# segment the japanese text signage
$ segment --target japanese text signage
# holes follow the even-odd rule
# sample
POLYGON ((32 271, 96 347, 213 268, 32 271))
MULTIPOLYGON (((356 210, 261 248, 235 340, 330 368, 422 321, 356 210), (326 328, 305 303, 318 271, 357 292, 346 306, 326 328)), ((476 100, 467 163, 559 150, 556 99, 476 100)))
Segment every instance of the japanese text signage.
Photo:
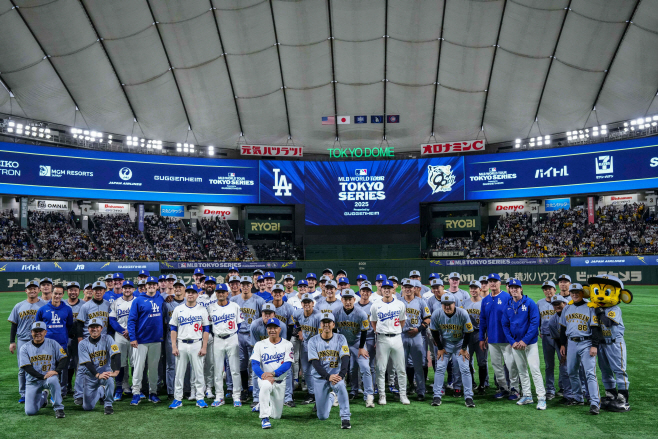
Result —
POLYGON ((473 140, 469 141, 452 142, 428 144, 421 144, 421 155, 425 156, 426 155, 445 154, 454 153, 480 152, 485 150, 485 140, 473 140))

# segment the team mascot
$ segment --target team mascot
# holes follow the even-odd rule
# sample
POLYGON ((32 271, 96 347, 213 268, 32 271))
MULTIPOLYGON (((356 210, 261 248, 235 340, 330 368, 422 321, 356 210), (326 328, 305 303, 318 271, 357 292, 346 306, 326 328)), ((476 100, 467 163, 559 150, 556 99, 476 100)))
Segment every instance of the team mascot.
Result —
POLYGON ((584 295, 589 298, 588 307, 594 308, 603 334, 603 340, 599 346, 597 355, 606 395, 601 402, 602 409, 615 412, 625 412, 630 410, 629 399, 629 381, 626 369, 626 345, 624 339, 624 332, 625 328, 622 317, 622 312, 619 306, 620 302, 627 304, 631 302, 633 297, 631 292, 624 288, 622 281, 614 275, 598 275, 588 279, 588 286, 584 287, 584 295))

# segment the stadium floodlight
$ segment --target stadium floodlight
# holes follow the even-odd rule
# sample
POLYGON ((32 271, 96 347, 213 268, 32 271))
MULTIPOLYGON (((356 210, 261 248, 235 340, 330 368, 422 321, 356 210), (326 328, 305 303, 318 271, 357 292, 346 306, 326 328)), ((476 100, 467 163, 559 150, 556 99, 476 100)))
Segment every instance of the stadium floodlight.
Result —
POLYGON ((111 139, 109 140, 113 139, 113 135, 111 134, 109 134, 108 137, 108 139, 111 139))
POLYGON ((550 146, 551 145, 551 141, 549 140, 545 141, 544 143, 546 146, 550 146))
POLYGON ((87 136, 91 133, 87 130, 84 130, 83 134, 86 136, 87 136))
POLYGON ((628 128, 624 128, 624 132, 628 132, 630 130, 628 128))
POLYGON ((630 126, 636 125, 637 121, 636 123, 636 120, 631 120, 630 124, 632 125, 630 126))
POLYGON ((111 140, 112 139, 108 140, 108 144, 110 144, 110 145, 114 142, 111 140))
POLYGON ((597 137, 599 136, 599 132, 597 131, 593 131, 592 136, 597 137))
POLYGON ((44 138, 44 134, 43 133, 39 133, 39 137, 42 138, 44 138))
POLYGON ((19 129, 23 129, 23 124, 17 124, 16 128, 19 129))
POLYGON ((566 134, 567 136, 571 136, 571 132, 569 131, 567 131, 566 134))
POLYGON ((70 131, 72 134, 77 134, 77 129, 75 128, 71 128, 70 131))
POLYGON ((579 134, 583 134, 583 130, 579 130, 579 132, 578 130, 579 134))
POLYGON ((645 128, 644 124, 641 124, 637 127, 641 130, 645 128))
POLYGON ((10 133, 11 133, 15 130, 14 129, 10 127, 6 130, 10 133))
POLYGON ((623 124, 624 127, 628 127, 628 122, 624 122, 624 126, 623 124))
POLYGON ((73 135, 74 139, 77 139, 79 137, 77 136, 79 135, 75 134, 73 135))
POLYGON ((21 135, 23 134, 23 130, 18 128, 17 127, 16 132, 17 134, 21 135))
POLYGON ((658 123, 654 121, 654 122, 651 123, 652 126, 656 126, 658 123))
POLYGON ((635 127, 632 126, 631 129, 631 131, 635 131, 635 127))
POLYGON ((653 121, 658 121, 658 115, 655 115, 652 117, 653 121))
POLYGON ((84 139, 84 140, 89 141, 90 137, 89 139, 89 136, 85 136, 84 139))
POLYGON ((550 140, 551 136, 550 138, 550 135, 545 135, 544 138, 544 140, 550 140))
POLYGON ((90 134, 91 137, 98 137, 98 135, 96 134, 99 134, 95 131, 91 131, 90 134))
POLYGON ((10 127, 14 127, 15 126, 15 122, 11 121, 8 123, 9 128, 10 127))
POLYGON ((179 148, 183 145, 181 143, 177 143, 176 146, 178 148, 179 148))
POLYGON ((579 136, 579 140, 580 138, 581 140, 585 138, 586 137, 582 134, 580 134, 579 136))
POLYGON ((530 143, 529 144, 530 147, 534 147, 535 146, 534 139, 531 139, 530 143))
POLYGON ((607 130, 607 125, 602 125, 601 128, 603 130, 607 130))
POLYGON ((516 144, 520 144, 521 143, 521 139, 517 138, 515 141, 516 144))
POLYGON ((48 128, 46 128, 45 131, 46 134, 51 133, 51 130, 48 128))
POLYGON ((584 129, 585 133, 589 133, 589 129, 585 129, 585 131, 584 129))
POLYGON ((644 118, 638 118, 637 120, 638 124, 644 124, 644 118))
POLYGON ((543 144, 542 140, 538 140, 537 144, 538 146, 542 146, 543 144))
POLYGON ((213 156, 214 154, 214 146, 208 146, 208 154, 209 156, 213 156))
POLYGON ((36 132, 37 131, 37 127, 36 126, 32 126, 31 129, 32 131, 36 132))
POLYGON ((51 135, 50 134, 46 134, 45 138, 46 136, 46 139, 50 139, 51 137, 51 135))
POLYGON ((599 130, 598 126, 594 126, 592 129, 594 130, 592 131, 598 131, 599 130))

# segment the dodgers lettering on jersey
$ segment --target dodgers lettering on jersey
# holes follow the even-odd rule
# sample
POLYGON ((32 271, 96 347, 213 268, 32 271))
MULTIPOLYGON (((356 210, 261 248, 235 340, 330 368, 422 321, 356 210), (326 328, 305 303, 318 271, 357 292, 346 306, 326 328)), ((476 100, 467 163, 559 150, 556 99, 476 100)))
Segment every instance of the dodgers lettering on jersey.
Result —
POLYGON ((321 313, 314 309, 312 313, 308 317, 304 315, 303 310, 299 310, 293 315, 293 319, 297 327, 299 327, 303 335, 303 347, 306 352, 307 350, 308 340, 319 333, 319 329, 321 325, 321 313))
POLYGON ((582 337, 591 336, 591 326, 599 326, 598 319, 593 308, 589 308, 586 303, 581 304, 583 305, 577 306, 573 304, 568 305, 563 309, 560 321, 560 324, 566 328, 566 333, 567 337, 582 337))
POLYGON ((370 320, 373 322, 377 322, 376 327, 376 333, 393 334, 401 334, 401 322, 406 320, 406 306, 400 301, 395 299, 388 303, 381 300, 373 304, 371 308, 371 313, 370 320))
POLYGON ((604 314, 606 318, 617 324, 608 326, 604 323, 606 319, 602 319, 600 323, 602 331, 604 337, 607 341, 614 340, 618 343, 620 338, 624 337, 625 329, 622 317, 622 312, 621 308, 617 305, 608 308, 604 308, 605 313, 604 314))
MULTIPOLYGON (((254 360, 259 362, 263 372, 274 372, 285 362, 292 362, 294 358, 292 342, 282 338, 278 343, 274 344, 267 339, 257 342, 254 347, 250 360, 254 360)), ((280 382, 284 381, 288 373, 288 371, 275 379, 280 382)))
MULTIPOLYGON (((250 328, 250 344, 253 348, 257 342, 268 338, 267 328, 262 318, 260 318, 255 320, 252 324, 250 328)), ((287 326, 282 324, 280 334, 281 338, 287 339, 287 326)))
POLYGON ((31 326, 35 320, 38 309, 49 303, 41 299, 40 299, 34 303, 30 303, 25 300, 15 305, 10 314, 8 321, 17 325, 17 339, 21 341, 31 341, 31 326))
POLYGON ((435 311, 432 315, 430 325, 431 330, 440 332, 442 336, 442 340, 447 344, 453 344, 458 343, 464 338, 464 334, 473 332, 473 326, 466 310, 457 307, 454 314, 449 317, 442 309, 435 311))
MULTIPOLYGON (((340 370, 340 359, 344 356, 350 355, 349 348, 347 341, 343 335, 334 333, 331 339, 327 340, 323 339, 320 334, 311 338, 308 345, 308 362, 318 359, 329 375, 338 374, 340 370)), ((313 366, 312 369, 312 375, 317 379, 322 379, 313 366)))
POLYGON ((99 305, 93 299, 83 304, 76 320, 84 322, 84 329, 83 334, 85 338, 89 336, 88 328, 88 324, 91 319, 96 318, 100 319, 103 323, 102 334, 107 334, 110 309, 110 303, 104 300, 99 305))
POLYGON ((242 323, 244 319, 240 310, 240 306, 234 302, 229 302, 223 307, 216 302, 208 306, 207 310, 209 315, 210 321, 213 326, 213 334, 224 336, 236 333, 238 330, 238 325, 242 323))
POLYGON ((99 373, 111 371, 110 362, 111 357, 120 353, 119 349, 110 335, 103 334, 98 342, 94 343, 93 344, 89 337, 85 338, 79 345, 78 352, 80 369, 84 369, 83 372, 89 374, 89 372, 86 367, 85 368, 83 363, 92 362, 99 373))
POLYGON ((369 316, 361 309, 355 307, 348 315, 343 307, 334 313, 336 328, 339 334, 343 335, 350 346, 360 341, 360 336, 361 332, 370 328, 369 316))
POLYGON ((482 300, 476 301, 478 302, 473 302, 472 299, 467 299, 463 304, 463 308, 468 314, 474 329, 474 330, 478 331, 479 329, 482 300))
MULTIPOLYGON (((33 344, 33 342, 29 342, 23 345, 19 353, 20 363, 21 367, 31 365, 38 372, 45 375, 48 371, 55 370, 57 362, 63 358, 67 357, 66 353, 59 343, 51 339, 45 339, 43 343, 38 347, 33 344)), ((35 382, 39 380, 26 372, 25 376, 28 383, 35 382)))
POLYGON ((208 313, 205 307, 197 303, 194 307, 190 307, 185 304, 176 307, 169 322, 169 326, 177 326, 177 340, 201 340, 203 336, 203 327, 210 325, 208 313))
POLYGON ((413 328, 418 328, 424 319, 430 317, 431 315, 429 308, 426 303, 422 298, 414 297, 409 303, 402 297, 402 302, 406 308, 406 321, 404 329, 406 331, 413 328))
POLYGON ((555 313, 553 305, 544 298, 537 301, 537 306, 539 311, 540 317, 540 335, 550 335, 548 324, 550 319, 555 313))
POLYGON ((230 301, 238 304, 244 320, 240 327, 239 333, 249 334, 250 326, 252 322, 261 316, 261 309, 265 302, 260 296, 253 295, 248 299, 243 299, 241 295, 230 297, 230 301))
MULTIPOLYGON (((355 303, 355 308, 360 309, 365 313, 369 320, 370 317, 372 304, 372 302, 370 301, 365 305, 358 302, 355 303)), ((373 341, 374 339, 374 331, 371 324, 369 322, 368 325, 368 331, 366 339, 369 340, 373 341)))
POLYGON ((122 297, 113 302, 111 305, 110 315, 108 316, 116 319, 118 324, 125 330, 127 330, 128 323, 128 319, 132 305, 135 299, 127 301, 122 297))
POLYGON ((315 307, 313 308, 317 310, 321 313, 326 313, 330 312, 334 314, 343 307, 341 300, 338 298, 333 302, 329 302, 324 298, 317 301, 315 307))

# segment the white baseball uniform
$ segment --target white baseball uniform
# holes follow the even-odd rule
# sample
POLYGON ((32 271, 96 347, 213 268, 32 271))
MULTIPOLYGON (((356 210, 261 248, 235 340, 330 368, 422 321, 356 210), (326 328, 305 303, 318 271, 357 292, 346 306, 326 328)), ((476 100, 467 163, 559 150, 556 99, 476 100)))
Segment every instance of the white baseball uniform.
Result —
MULTIPOLYGON (((269 338, 257 342, 254 346, 252 355, 250 359, 260 362, 260 366, 263 372, 275 372, 285 362, 292 362, 294 356, 292 342, 282 338, 280 342, 276 344, 270 343, 269 338)), ((259 390, 260 418, 270 418, 279 419, 281 416, 285 394, 287 372, 275 378, 274 385, 266 380, 258 379, 259 390)))
POLYGON ((227 305, 221 306, 216 302, 209 305, 207 309, 210 321, 213 326, 213 334, 215 339, 213 349, 215 392, 215 402, 224 398, 224 393, 223 376, 225 368, 225 358, 227 357, 232 378, 233 386, 233 401, 239 401, 242 388, 240 372, 240 364, 238 334, 238 325, 244 321, 239 305, 234 302, 228 302, 227 305))
MULTIPOLYGON (((131 307, 134 302, 134 296, 130 301, 126 301, 122 296, 111 303, 109 317, 116 319, 118 324, 127 332, 128 324, 128 319, 131 307)), ((130 364, 134 369, 135 361, 134 357, 135 353, 135 349, 131 347, 129 338, 124 337, 122 334, 116 333, 114 339, 115 339, 115 343, 119 348, 122 368, 128 366, 128 360, 130 364)), ((127 369, 124 372, 123 383, 116 383, 122 386, 123 389, 129 389, 129 374, 127 369)))
POLYGON ((402 328, 401 324, 406 318, 406 307, 402 301, 395 299, 387 303, 382 299, 372 304, 370 312, 370 322, 376 322, 376 355, 377 383, 379 391, 382 392, 386 389, 386 370, 389 358, 392 358, 392 365, 398 375, 399 393, 401 397, 406 395, 407 380, 404 353, 404 349, 401 337, 402 328))
POLYGON ((204 394, 204 381, 203 377, 204 357, 199 356, 199 352, 202 348, 203 326, 209 326, 209 318, 206 308, 198 304, 193 307, 182 304, 174 309, 169 325, 176 328, 177 334, 177 347, 179 351, 179 355, 176 361, 176 369, 174 398, 180 401, 183 397, 183 384, 188 363, 190 363, 194 374, 194 380, 192 385, 196 390, 197 398, 202 399, 204 394))
MULTIPOLYGON (((215 362, 213 361, 214 355, 214 337, 210 336, 208 340, 207 349, 207 355, 208 361, 204 361, 204 376, 205 390, 212 390, 215 372, 215 362)), ((214 293, 210 296, 204 293, 199 295, 196 303, 206 308, 213 303, 216 303, 216 297, 214 293)))

